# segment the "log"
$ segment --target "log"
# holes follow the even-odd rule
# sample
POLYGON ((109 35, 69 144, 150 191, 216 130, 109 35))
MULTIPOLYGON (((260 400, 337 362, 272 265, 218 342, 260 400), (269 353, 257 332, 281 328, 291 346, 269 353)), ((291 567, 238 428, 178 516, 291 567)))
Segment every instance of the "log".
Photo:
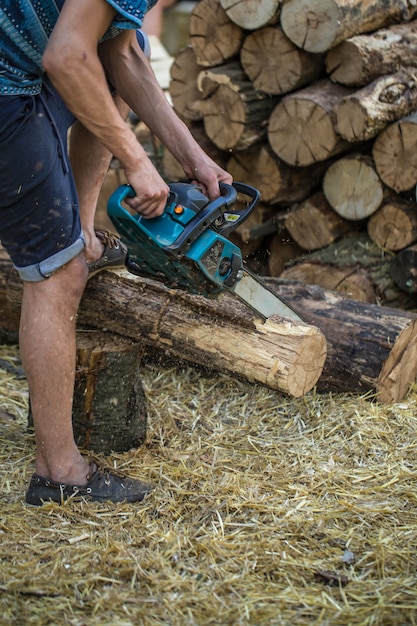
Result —
MULTIPOLYGON (((79 315, 79 324, 101 331, 106 327, 122 336, 130 335, 144 343, 149 350, 162 350, 168 354, 215 369, 232 372, 252 380, 257 366, 263 370, 262 383, 275 388, 283 365, 275 352, 282 349, 287 363, 289 359, 297 360, 294 351, 298 326, 291 323, 284 329, 281 324, 279 337, 254 320, 246 308, 228 293, 220 302, 170 290, 159 283, 130 275, 125 270, 103 272, 90 280, 79 315), (227 355, 229 348, 233 351, 233 365, 229 361, 227 355), (242 331, 231 336, 229 332, 231 327, 242 331), (218 319, 219 328, 213 327, 213 319, 218 319), (278 347, 271 347, 276 337, 278 347), (250 338, 258 337, 250 346, 250 338), (273 348, 275 357, 270 354, 273 348)), ((401 400, 414 380, 417 361, 415 350, 415 315, 397 310, 387 312, 385 308, 346 301, 333 292, 327 292, 317 287, 265 279, 268 284, 300 310, 306 319, 315 319, 327 333, 327 341, 331 346, 328 357, 320 368, 322 373, 317 382, 321 389, 328 391, 357 392, 374 391, 380 401, 389 402, 401 400)), ((317 349, 317 342, 308 342, 304 344, 305 351, 298 359, 298 367, 317 369, 317 362, 313 363, 311 349, 317 349)), ((13 301, 17 302, 22 286, 13 271, 7 289, 13 301)), ((0 294, 0 306, 7 302, 7 295, 3 290, 0 294)), ((297 387, 305 386, 299 379, 297 387)), ((0 317, 0 328, 4 321, 0 317)))
POLYGON ((365 219, 374 213, 380 206, 384 197, 384 188, 371 157, 362 152, 348 155, 333 163, 327 170, 323 179, 323 191, 329 203, 337 214, 345 219, 357 221, 365 219))
POLYGON ((405 248, 417 241, 417 203, 403 199, 399 197, 394 197, 384 202, 380 209, 370 217, 367 223, 367 231, 371 240, 382 248, 396 252, 405 248))
POLYGON ((371 241, 365 232, 359 232, 343 238, 325 248, 295 259, 294 263, 281 273, 280 278, 291 280, 300 280, 308 284, 316 284, 326 289, 334 290, 350 298, 391 308, 397 308, 405 310, 417 309, 417 297, 404 292, 396 285, 391 275, 392 253, 385 251, 371 241))
POLYGON ((288 39, 279 26, 257 30, 248 35, 244 41, 240 53, 240 61, 244 70, 256 89, 272 95, 281 95, 300 88, 324 76, 324 59, 322 55, 314 55, 299 49, 288 39))
POLYGON ((335 118, 334 110, 337 104, 342 98, 351 93, 351 89, 333 83, 327 79, 322 79, 310 85, 291 94, 285 95, 273 111, 270 117, 268 131, 268 140, 274 152, 287 163, 294 166, 307 166, 319 161, 323 161, 350 148, 349 143, 338 136, 334 128, 335 118))
POLYGON ((316 285, 328 290, 334 291, 356 301, 376 304, 378 300, 376 291, 371 279, 365 270, 359 267, 352 260, 352 265, 341 267, 325 260, 305 258, 300 255, 290 266, 284 269, 279 275, 282 278, 289 281, 297 281, 311 285, 316 285))
POLYGON ((329 51, 325 57, 325 64, 327 73, 332 81, 352 87, 361 87, 370 83, 378 77, 395 73, 399 68, 407 66, 415 66, 417 62, 417 23, 415 21, 408 23, 400 24, 365 35, 358 35, 348 39, 329 51))
MULTIPOLYGON (((161 351, 173 358, 180 358, 213 370, 229 372, 253 382, 257 382, 296 397, 302 396, 314 387, 321 373, 326 356, 326 345, 324 336, 316 328, 282 318, 262 320, 231 294, 226 294, 220 299, 211 299, 171 288, 157 281, 132 275, 126 270, 102 272, 89 281, 78 314, 78 328, 111 332, 143 344, 148 350, 161 351)), ((16 272, 12 272, 7 285, 7 293, 0 294, 0 302, 14 302, 17 306, 21 298, 21 283, 16 272)))
POLYGON ((417 68, 404 68, 391 75, 380 77, 365 87, 342 99, 335 107, 336 121, 336 131, 345 139, 350 142, 365 141, 375 137, 391 123, 401 119, 417 109, 417 68))
POLYGON ((196 108, 190 108, 189 105, 200 99, 201 95, 197 86, 197 79, 203 67, 197 63, 196 56, 194 50, 191 46, 187 46, 177 54, 170 68, 170 83, 169 92, 171 97, 174 110, 181 118, 185 118, 189 120, 199 120, 203 118, 202 112, 196 108))
POLYGON ((410 294, 417 294, 417 245, 412 245, 399 252, 392 260, 391 267, 391 275, 396 285, 402 290, 410 294))
POLYGON ((369 392, 374 393, 377 400, 382 403, 398 402, 403 399, 416 379, 417 371, 417 314, 356 301, 319 287, 297 283, 291 283, 278 279, 267 279, 267 283, 303 313, 308 321, 321 329, 327 338, 328 355, 322 374, 317 386, 318 391, 335 391, 339 392, 354 391, 360 393, 369 392))
POLYGON ((322 191, 317 191, 290 211, 287 216, 285 224, 289 233, 294 240, 303 250, 315 250, 326 247, 350 231, 352 227, 348 221, 340 217, 331 207, 322 191))
POLYGON ((303 168, 298 168, 290 166, 277 157, 267 143, 259 142, 247 150, 234 153, 227 162, 227 169, 235 180, 242 180, 258 189, 264 202, 269 204, 290 203, 301 201, 316 187, 321 184, 327 165, 320 163, 303 168))
POLYGON ((278 20, 281 6, 283 0, 262 0, 262 3, 257 0, 220 0, 221 5, 231 20, 242 28, 249 31, 259 29, 267 25, 274 23, 278 20))
POLYGON ((325 52, 348 38, 359 34, 373 31, 393 24, 411 20, 417 13, 417 8, 413 2, 406 0, 287 0, 282 7, 280 17, 281 26, 288 37, 299 47, 305 50, 316 53, 325 52))
POLYGON ((380 134, 375 140, 372 150, 373 157, 377 171, 382 181, 389 187, 398 193, 412 189, 417 183, 417 111, 408 116, 390 125, 384 130, 380 134))
POLYGON ((190 42, 196 56, 197 63, 204 67, 209 67, 223 64, 234 57, 238 56, 244 36, 244 31, 236 23, 232 22, 218 0, 200 0, 196 5, 191 14, 190 19, 190 42))
POLYGON ((202 112, 205 131, 213 143, 221 150, 244 150, 256 143, 266 138, 266 128, 268 120, 277 100, 255 89, 244 73, 239 63, 235 62, 200 72, 198 79, 198 87, 204 99, 195 102, 191 105, 202 112))

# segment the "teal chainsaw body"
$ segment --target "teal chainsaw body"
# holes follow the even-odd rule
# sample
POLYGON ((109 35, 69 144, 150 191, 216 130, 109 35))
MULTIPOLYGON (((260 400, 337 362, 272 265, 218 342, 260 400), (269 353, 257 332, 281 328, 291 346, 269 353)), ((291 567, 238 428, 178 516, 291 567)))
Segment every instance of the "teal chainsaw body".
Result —
POLYGON ((266 286, 244 266, 241 249, 228 239, 228 235, 250 215, 260 200, 259 190, 243 183, 235 182, 231 185, 220 183, 221 195, 213 201, 209 200, 196 184, 178 182, 170 184, 170 192, 163 214, 155 218, 146 218, 123 207, 124 200, 136 194, 129 185, 120 186, 111 196, 108 203, 108 215, 128 249, 126 267, 130 272, 141 276, 150 275, 174 287, 181 287, 192 293, 196 293, 209 297, 228 289, 259 315, 266 319, 274 314, 302 322, 300 315, 286 302, 266 286), (240 210, 235 208, 239 193, 240 210))
POLYGON ((210 202, 197 185, 179 182, 170 184, 170 191, 164 212, 160 217, 148 219, 136 214, 131 214, 122 204, 127 197, 136 195, 129 185, 120 186, 109 199, 108 208, 109 217, 128 248, 127 268, 133 273, 150 275, 163 278, 174 286, 181 286, 192 292, 207 295, 232 287, 241 277, 243 261, 240 249, 228 239, 227 235, 244 221, 250 214, 258 203, 260 195, 258 190, 242 183, 236 183, 232 185, 220 184, 221 196, 210 202), (243 194, 250 200, 243 210, 238 211, 234 208, 238 193, 243 194))

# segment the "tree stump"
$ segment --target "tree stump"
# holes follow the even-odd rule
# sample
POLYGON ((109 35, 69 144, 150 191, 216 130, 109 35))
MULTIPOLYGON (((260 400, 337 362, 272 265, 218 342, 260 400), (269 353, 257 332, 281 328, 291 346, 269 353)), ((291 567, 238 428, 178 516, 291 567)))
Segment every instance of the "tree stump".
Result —
POLYGON ((77 445, 85 449, 92 450, 97 453, 124 452, 142 445, 146 436, 147 414, 145 397, 140 376, 140 364, 144 349, 130 340, 105 333, 77 332, 77 358, 73 408, 73 423, 74 435, 77 445))

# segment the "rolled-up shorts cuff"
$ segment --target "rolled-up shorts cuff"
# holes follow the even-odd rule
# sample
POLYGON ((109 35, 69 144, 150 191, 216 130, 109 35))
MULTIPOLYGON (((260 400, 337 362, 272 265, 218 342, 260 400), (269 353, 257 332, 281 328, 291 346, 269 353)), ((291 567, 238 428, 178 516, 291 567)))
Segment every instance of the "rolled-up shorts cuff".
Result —
POLYGON ((15 267, 23 281, 32 282, 38 282, 50 277, 54 273, 76 257, 85 248, 85 241, 82 233, 79 238, 66 248, 61 250, 48 258, 36 264, 24 267, 15 267))

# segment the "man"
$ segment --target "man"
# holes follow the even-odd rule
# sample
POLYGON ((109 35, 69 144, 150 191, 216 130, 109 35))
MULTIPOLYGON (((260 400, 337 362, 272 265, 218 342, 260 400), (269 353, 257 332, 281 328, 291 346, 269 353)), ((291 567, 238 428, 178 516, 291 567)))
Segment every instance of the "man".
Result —
POLYGON ((180 162, 186 177, 197 181, 212 199, 219 195, 218 181, 231 182, 231 177, 207 156, 195 142, 185 125, 176 117, 158 85, 140 44, 140 28, 145 12, 156 3, 150 0, 0 0, 0 239, 20 274, 24 284, 20 329, 20 348, 29 386, 36 441, 36 467, 26 495, 27 503, 38 505, 49 499, 60 502, 73 495, 84 496, 92 500, 140 501, 150 489, 149 485, 97 467, 82 456, 74 441, 72 427, 72 400, 75 370, 75 323, 78 306, 89 275, 101 269, 123 265, 125 252, 119 239, 94 232, 94 216, 98 195, 112 155, 119 160, 136 196, 129 201, 130 207, 149 219, 163 213, 169 189, 150 161, 125 120, 130 108, 143 120, 180 162), (71 125, 70 165, 67 157, 66 136, 71 125))

